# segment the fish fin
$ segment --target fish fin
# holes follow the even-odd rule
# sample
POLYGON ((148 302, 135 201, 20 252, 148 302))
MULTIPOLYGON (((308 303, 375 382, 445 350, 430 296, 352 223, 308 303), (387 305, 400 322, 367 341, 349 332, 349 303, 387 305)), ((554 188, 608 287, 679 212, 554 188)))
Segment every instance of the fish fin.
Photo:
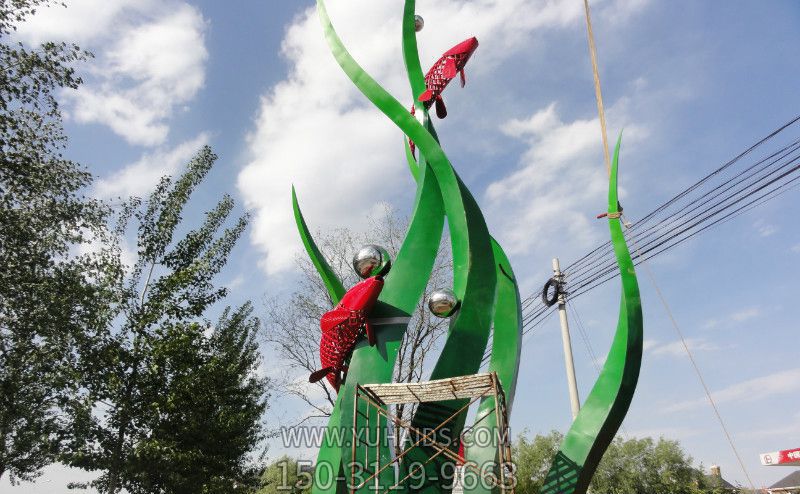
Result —
POLYGON ((433 96, 433 94, 431 90, 430 89, 426 89, 418 98, 418 100, 422 102, 426 102, 430 100, 433 96))
POLYGON ((457 68, 455 58, 448 57, 445 62, 442 75, 447 79, 451 79, 455 77, 457 73, 457 68))
POLYGON ((338 307, 322 315, 320 322, 321 329, 324 333, 328 331, 350 318, 350 311, 339 307, 338 307))
POLYGON ((442 98, 441 97, 437 97, 435 104, 436 110, 436 114, 438 118, 443 119, 447 116, 447 110, 442 98))
POLYGON ((365 332, 370 346, 375 346, 376 344, 376 340, 373 326, 367 321, 364 326, 365 326, 365 332))
POLYGON ((326 367, 316 371, 310 374, 309 378, 309 382, 312 383, 318 382, 334 370, 334 367, 326 367))
POLYGON ((340 386, 342 381, 342 377, 340 373, 341 372, 336 372, 335 375, 334 379, 333 386, 337 393, 339 392, 340 386))
POLYGON ((460 72, 460 81, 462 89, 464 87, 465 87, 466 82, 466 78, 464 69, 463 68, 460 72))

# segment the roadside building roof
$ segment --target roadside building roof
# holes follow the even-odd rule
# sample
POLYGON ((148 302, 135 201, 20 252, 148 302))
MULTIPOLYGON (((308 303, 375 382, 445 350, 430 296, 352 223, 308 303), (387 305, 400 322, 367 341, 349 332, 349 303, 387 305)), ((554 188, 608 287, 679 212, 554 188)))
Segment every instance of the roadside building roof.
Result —
POLYGON ((779 490, 797 489, 800 490, 800 470, 796 470, 780 480, 768 488, 770 491, 779 490))
POLYGON ((730 483, 720 476, 718 476, 711 474, 713 475, 706 475, 706 479, 713 488, 718 488, 726 490, 737 490, 738 488, 730 483))

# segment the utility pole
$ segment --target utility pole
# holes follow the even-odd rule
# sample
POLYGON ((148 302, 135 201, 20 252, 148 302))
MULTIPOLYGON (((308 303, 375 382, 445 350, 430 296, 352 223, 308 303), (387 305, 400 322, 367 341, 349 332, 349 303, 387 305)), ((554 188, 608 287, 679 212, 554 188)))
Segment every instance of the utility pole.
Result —
POLYGON ((565 363, 573 420, 576 418, 580 409, 580 402, 575 371, 566 307, 566 294, 560 289, 563 285, 563 276, 560 270, 560 266, 558 258, 552 259, 552 266, 558 292, 557 302, 562 335, 562 339, 565 363))

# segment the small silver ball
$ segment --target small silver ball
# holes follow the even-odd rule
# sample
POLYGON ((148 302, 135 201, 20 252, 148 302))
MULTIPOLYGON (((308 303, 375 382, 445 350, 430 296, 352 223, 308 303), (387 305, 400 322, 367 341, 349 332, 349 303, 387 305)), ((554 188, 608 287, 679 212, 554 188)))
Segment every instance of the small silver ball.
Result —
POLYGON ((443 318, 450 317, 458 309, 459 301, 456 295, 452 290, 445 288, 441 288, 433 291, 428 300, 428 305, 429 309, 435 316, 443 318))
POLYGON ((415 15, 415 28, 416 32, 418 32, 422 30, 424 26, 424 19, 419 15, 415 15))
POLYGON ((352 261, 355 272, 363 279, 378 275, 383 275, 387 274, 391 266, 391 258, 387 250, 379 245, 364 245, 354 256, 352 261))

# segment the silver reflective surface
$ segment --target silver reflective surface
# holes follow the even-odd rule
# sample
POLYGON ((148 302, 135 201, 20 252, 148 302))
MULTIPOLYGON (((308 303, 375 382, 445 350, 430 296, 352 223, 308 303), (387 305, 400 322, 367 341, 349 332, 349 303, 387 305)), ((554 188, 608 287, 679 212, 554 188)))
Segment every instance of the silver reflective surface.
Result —
POLYGON ((422 30, 424 26, 424 19, 419 15, 415 15, 415 30, 418 32, 422 30))
POLYGON ((374 276, 387 274, 391 266, 391 259, 387 250, 381 246, 375 245, 365 245, 353 256, 353 267, 355 271, 360 277, 365 279, 374 276))
POLYGON ((443 318, 449 317, 457 310, 459 301, 455 294, 452 290, 445 288, 441 288, 433 291, 428 300, 428 305, 429 309, 435 316, 443 318))

